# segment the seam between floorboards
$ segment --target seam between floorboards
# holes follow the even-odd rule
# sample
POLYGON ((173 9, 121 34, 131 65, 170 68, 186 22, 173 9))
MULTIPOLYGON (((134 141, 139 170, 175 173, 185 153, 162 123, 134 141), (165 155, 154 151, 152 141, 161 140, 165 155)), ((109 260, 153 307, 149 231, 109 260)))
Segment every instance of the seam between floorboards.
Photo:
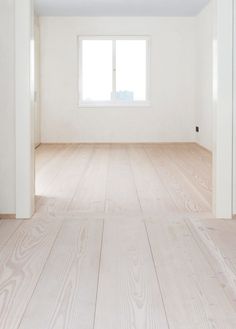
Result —
POLYGON ((111 144, 109 144, 108 153, 107 167, 106 184, 105 200, 104 205, 104 217, 105 215, 104 221, 106 217, 108 214, 109 216, 108 207, 108 185, 109 175, 111 164, 111 154, 112 148, 111 144))
MULTIPOLYGON (((209 211, 211 211, 212 206, 202 193, 202 192, 198 191, 200 190, 193 185, 195 184, 191 182, 187 175, 186 175, 184 170, 181 170, 181 166, 180 165, 173 162, 171 157, 167 152, 166 154, 167 158, 171 161, 172 164, 180 174, 181 175, 184 177, 185 181, 198 195, 201 199, 205 206, 209 208, 209 211)), ((164 153, 163 149, 162 148, 162 153, 164 153)), ((208 191, 211 193, 212 195, 212 191, 208 191)))
MULTIPOLYGON (((211 257, 213 257, 217 263, 222 268, 221 264, 218 260, 212 253, 208 246, 205 243, 201 237, 198 232, 198 230, 195 225, 190 218, 188 222, 184 217, 184 220, 185 224, 189 231, 196 245, 214 274, 218 274, 217 273, 209 260, 207 259, 206 254, 202 248, 202 247, 199 241, 200 240, 207 250, 207 251, 211 257), (197 234, 198 238, 197 240, 196 236, 197 234), (195 234, 193 232, 194 230, 195 234)), ((227 274, 225 274, 225 270, 223 270, 225 280, 229 283, 230 288, 233 290, 233 294, 236 295, 235 292, 235 287, 232 287, 227 277, 227 274)), ((225 289, 223 289, 223 292, 233 309, 235 309, 233 305, 231 300, 228 295, 225 291, 225 289)), ((221 285, 221 281, 218 279, 218 275, 216 275, 217 282, 221 285)), ((227 268, 228 270, 229 268, 229 266, 224 262, 227 268)), ((211 238, 211 241, 215 244, 211 238)))
POLYGON ((143 222, 145 229, 147 239, 150 251, 151 256, 154 269, 158 286, 159 286, 160 293, 163 306, 164 311, 167 324, 168 328, 170 329, 170 324, 168 318, 167 312, 164 299, 162 290, 161 285, 161 283, 158 274, 157 267, 155 262, 153 253, 151 245, 147 228, 147 225, 145 221, 143 221, 143 222))
POLYGON ((97 280, 97 285, 95 301, 94 315, 93 319, 93 323, 92 328, 95 329, 96 322, 97 306, 98 296, 98 292, 100 284, 101 266, 102 255, 103 249, 104 231, 105 223, 105 219, 103 219, 102 235, 101 240, 100 249, 99 264, 97 280))
MULTIPOLYGON (((146 155, 147 159, 149 159, 151 165, 156 175, 159 179, 162 184, 162 185, 166 192, 169 196, 176 208, 175 210, 177 215, 178 214, 182 215, 183 213, 177 202, 176 203, 175 199, 170 192, 168 187, 166 187, 166 185, 165 181, 163 181, 162 175, 158 172, 158 168, 157 170, 156 167, 152 158, 144 147, 143 146, 143 150, 146 155)), ((185 207, 186 208, 186 212, 184 212, 184 214, 190 216, 190 215, 194 215, 198 216, 206 212, 200 211, 191 211, 185 207)), ((211 207, 210 206, 209 211, 211 211, 211 207)), ((184 177, 186 178, 185 175, 184 177)))
MULTIPOLYGON (((60 168, 56 173, 52 180, 47 185, 47 187, 43 190, 46 194, 48 191, 57 179, 59 175, 63 172, 66 165, 69 161, 71 157, 72 159, 73 154, 69 154, 69 159, 68 157, 60 168)), ((37 195, 36 193, 37 199, 35 205, 36 206, 36 210, 34 215, 41 214, 41 212, 40 211, 43 205, 42 206, 43 199, 43 195, 37 195)), ((68 144, 67 148, 62 151, 62 153, 64 153, 68 152, 68 148, 71 148, 72 150, 72 145, 70 144, 68 144)), ((36 171, 35 179, 35 183, 36 183, 36 179, 39 172, 36 171)), ((54 156, 51 160, 51 161, 55 160, 54 156)), ((48 210, 49 203, 46 204, 48 210)), ((72 151, 75 152, 75 151, 76 150, 72 151)), ((48 213, 47 214, 48 216, 48 213)))
POLYGON ((37 288, 41 278, 46 266, 49 259, 52 253, 52 251, 53 249, 64 224, 64 220, 62 220, 61 224, 56 234, 50 249, 46 258, 43 266, 37 281, 34 287, 27 303, 23 312, 20 320, 18 326, 17 324, 17 329, 19 329, 21 325, 24 318, 25 314, 32 299, 37 288))
POLYGON ((159 288, 161 298, 164 312, 167 326, 170 329, 170 324, 168 319, 167 312, 164 300, 163 294, 159 277, 157 272, 157 268, 155 263, 153 254, 149 237, 145 219, 144 217, 145 215, 142 208, 141 201, 139 196, 138 191, 135 180, 135 178, 132 166, 130 160, 130 153, 128 149, 128 155, 129 163, 132 175, 132 177, 136 192, 142 215, 144 229, 146 234, 145 233, 149 247, 150 254, 152 261, 153 268, 155 272, 156 281, 159 288))
POLYGON ((66 207, 66 211, 69 211, 72 204, 75 198, 81 183, 86 173, 89 169, 91 164, 91 162, 94 157, 95 147, 93 146, 91 155, 88 158, 86 162, 86 166, 85 167, 82 171, 81 175, 78 181, 78 183, 71 199, 66 207))
POLYGON ((144 214, 143 209, 142 207, 140 198, 138 193, 138 189, 137 188, 134 174, 133 169, 130 158, 130 148, 129 145, 127 150, 126 148, 126 150, 128 157, 128 162, 132 178, 133 184, 134 184, 134 188, 136 192, 136 196, 140 209, 140 211, 142 215, 143 218, 144 214))
POLYGON ((162 184, 162 185, 166 192, 169 196, 176 208, 176 212, 178 212, 180 209, 178 205, 169 191, 169 190, 166 186, 165 182, 163 182, 163 179, 162 179, 160 174, 156 168, 152 159, 146 150, 144 146, 143 149, 143 150, 147 158, 148 159, 149 159, 151 165, 156 175, 162 184))
POLYGON ((108 186, 108 177, 110 166, 111 149, 111 145, 109 143, 109 151, 107 165, 106 185, 105 199, 104 206, 104 216, 103 221, 102 234, 100 248, 99 264, 97 280, 97 285, 95 301, 94 315, 93 320, 93 324, 92 328, 95 329, 96 322, 97 306, 98 296, 98 292, 100 284, 101 267, 101 263, 103 250, 103 244, 104 238, 105 224, 107 208, 107 204, 108 186))

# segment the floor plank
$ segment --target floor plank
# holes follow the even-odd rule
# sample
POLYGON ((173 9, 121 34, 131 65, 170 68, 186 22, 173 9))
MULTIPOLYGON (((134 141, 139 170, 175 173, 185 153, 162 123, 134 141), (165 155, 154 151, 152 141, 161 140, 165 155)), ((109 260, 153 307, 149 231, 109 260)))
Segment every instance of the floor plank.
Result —
POLYGON ((197 157, 193 157, 189 151, 191 150, 191 146, 187 147, 186 144, 174 145, 171 144, 167 146, 162 146, 162 149, 166 154, 169 158, 171 162, 177 166, 193 186, 201 192, 209 206, 211 206, 212 200, 212 174, 211 172, 212 166, 208 167, 207 165, 209 161, 205 161, 201 160, 197 157))
POLYGON ((122 214, 126 215, 129 214, 141 214, 141 209, 136 189, 133 178, 132 170, 131 170, 129 157, 127 149, 127 146, 117 145, 112 145, 110 153, 110 160, 107 183, 107 193, 106 212, 109 214, 122 214))
POLYGON ((163 183, 164 184, 179 210, 182 213, 188 212, 189 213, 197 213, 210 211, 210 205, 206 201, 204 197, 196 186, 193 186, 191 182, 186 177, 181 170, 176 167, 170 160, 159 146, 151 146, 147 147, 144 147, 154 167, 158 173, 163 183))
POLYGON ((217 273, 214 272, 207 259, 203 254, 187 226, 181 217, 169 217, 160 217, 154 221, 147 221, 147 227, 158 276, 163 293, 163 297, 166 309, 167 317, 170 324, 170 329, 197 329, 210 328, 219 329, 223 328, 232 329, 236 327, 236 314, 230 301, 225 293, 224 287, 220 283, 217 277, 217 273))
POLYGON ((63 152, 66 147, 66 145, 64 144, 42 144, 38 147, 37 147, 35 151, 36 159, 35 165, 36 173, 39 174, 39 173, 45 166, 47 167, 50 161, 51 162, 59 153, 63 152))
POLYGON ((228 297, 236 312, 236 264, 235 260, 236 250, 236 243, 235 239, 236 229, 235 221, 231 220, 230 221, 213 219, 186 218, 185 221, 194 238, 200 249, 204 254, 208 262, 216 274, 216 276, 224 290, 225 293, 228 297))
POLYGON ((37 213, 44 213, 56 216, 60 213, 66 213, 79 186, 89 166, 92 157, 94 152, 94 147, 87 147, 80 145, 74 145, 71 151, 71 156, 67 161, 63 160, 64 164, 61 168, 61 170, 48 187, 46 192, 46 196, 39 201, 38 204, 37 213))
MULTIPOLYGON (((36 178, 36 195, 41 196, 45 196, 47 195, 47 191, 50 187, 50 186, 55 180, 60 172, 62 171, 65 164, 70 158, 72 154, 73 150, 73 146, 70 144, 63 146, 58 152, 55 153, 53 157, 48 159, 48 160, 41 169, 37 171, 36 178)), ((37 165, 37 159, 36 161, 36 167, 37 165)))
POLYGON ((44 266, 61 225, 60 221, 55 222, 45 219, 35 220, 25 221, 8 241, 0 253, 0 329, 17 329, 25 309, 30 299, 44 266))
POLYGON ((22 226, 23 221, 19 220, 1 220, 0 223, 0 250, 2 249, 11 237, 16 231, 21 224, 22 226))
POLYGON ((178 144, 75 144, 41 145, 36 152, 36 189, 39 195, 36 214, 31 221, 0 221, 0 329, 190 329, 236 329, 236 227, 234 221, 218 221, 211 216, 212 178, 212 160, 209 152, 195 144, 178 144))
POLYGON ((109 151, 109 145, 94 146, 94 151, 93 156, 90 161, 86 171, 83 176, 81 182, 80 182, 71 202, 68 207, 68 211, 104 213, 105 209, 106 196, 107 180, 106 181, 108 167, 109 151))
POLYGON ((165 187, 162 182, 157 172, 154 168, 152 164, 149 160, 147 155, 144 149, 139 147, 130 146, 129 151, 130 161, 139 201, 142 209, 143 214, 148 215, 152 214, 169 213, 177 212, 177 208, 170 195, 165 187))
POLYGON ((101 261, 99 286, 95 322, 95 329, 118 329, 122 328, 147 329, 167 329, 168 325, 166 317, 160 289, 156 276, 148 243, 144 225, 141 221, 131 221, 125 219, 118 221, 106 219, 105 223, 102 254, 101 261))
POLYGON ((62 227, 39 282, 26 311, 19 329, 40 329, 44 328, 57 329, 74 329, 81 328, 92 329, 93 325, 95 308, 99 267, 100 251, 102 238, 103 224, 103 220, 98 219, 96 220, 67 220, 62 227))

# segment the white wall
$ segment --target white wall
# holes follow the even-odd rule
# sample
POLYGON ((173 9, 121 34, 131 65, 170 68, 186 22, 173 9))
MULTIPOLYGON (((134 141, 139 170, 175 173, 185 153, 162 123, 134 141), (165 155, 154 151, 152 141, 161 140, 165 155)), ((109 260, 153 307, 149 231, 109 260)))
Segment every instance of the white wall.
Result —
POLYGON ((15 213, 15 121, 14 98, 14 0, 1 0, 0 3, 0 214, 15 213))
POLYGON ((72 17, 68 18, 56 17, 46 17, 40 19, 41 31, 41 78, 42 142, 171 142, 195 141, 195 22, 195 18, 85 18, 72 17), (152 106, 148 108, 122 108, 78 109, 78 91, 77 86, 78 80, 77 35, 105 35, 109 34, 120 35, 151 35, 151 92, 152 106))
POLYGON ((214 34, 213 30, 214 20, 214 1, 212 0, 196 19, 196 44, 197 48, 196 56, 197 54, 196 71, 196 125, 199 126, 200 130, 196 135, 196 141, 205 148, 212 150, 213 146, 213 133, 212 129, 213 125, 213 40, 214 34))

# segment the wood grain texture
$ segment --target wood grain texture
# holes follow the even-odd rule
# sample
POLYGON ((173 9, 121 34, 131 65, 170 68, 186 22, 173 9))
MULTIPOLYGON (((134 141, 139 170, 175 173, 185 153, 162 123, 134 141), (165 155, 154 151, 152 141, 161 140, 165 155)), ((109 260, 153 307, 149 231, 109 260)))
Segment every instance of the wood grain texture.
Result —
POLYGON ((82 145, 72 144, 67 145, 43 145, 38 148, 36 160, 38 170, 36 177, 36 190, 39 197, 37 203, 37 212, 52 215, 71 213, 75 214, 86 213, 117 215, 135 215, 160 211, 170 212, 174 211, 194 213, 209 212, 211 208, 211 157, 206 151, 193 144, 162 144, 158 145, 112 144, 88 144, 82 145), (143 192, 142 199, 144 205, 140 206, 139 194, 143 192), (37 158, 39 153, 39 161, 37 158))
POLYGON ((167 329, 168 325, 166 317, 160 289, 153 264, 148 242, 143 222, 136 220, 131 221, 124 218, 120 221, 112 220, 105 220, 102 255, 101 257, 100 276, 94 329, 118 329, 122 328, 147 329, 152 329, 156 328, 167 329))
POLYGON ((18 329, 47 329, 74 329, 81 328, 92 329, 94 317, 100 256, 101 243, 102 239, 103 221, 99 219, 94 220, 67 220, 64 224, 53 248, 37 287, 25 313, 24 317, 18 329))
POLYGON ((16 231, 20 225, 22 225, 24 221, 18 220, 1 220, 0 223, 0 250, 4 247, 7 242, 16 231))
POLYGON ((197 213, 210 211, 210 207, 209 204, 196 186, 191 183, 184 173, 184 170, 179 169, 168 157, 162 147, 156 146, 150 146, 145 148, 150 160, 161 178, 162 182, 168 190, 168 191, 180 212, 183 213, 187 212, 190 213, 197 213))
POLYGON ((50 220, 30 220, 21 225, 14 235, 13 234, 4 247, 0 252, 0 329, 16 329, 18 326, 28 302, 36 285, 46 261, 51 248, 54 242, 59 229, 61 225, 59 219, 56 223, 50 220))
POLYGON ((105 208, 106 194, 107 181, 106 180, 108 167, 109 151, 109 145, 99 145, 94 148, 93 155, 86 169, 75 193, 68 208, 68 211, 87 212, 104 213, 105 208))
MULTIPOLYGON (((177 166, 189 181, 194 186, 199 190, 204 197, 210 208, 212 201, 212 175, 211 171, 213 166, 207 166, 211 161, 211 159, 203 162, 203 160, 199 155, 199 157, 191 155, 191 146, 187 147, 189 146, 183 145, 169 145, 161 148, 166 154, 169 158, 171 162, 177 166)), ((201 156, 202 151, 200 148, 199 152, 201 156)))
POLYGON ((216 221, 211 214, 211 154, 195 144, 115 144, 70 144, 66 145, 41 145, 36 152, 36 188, 38 193, 37 212, 31 221, 0 221, 0 329, 195 329, 236 329, 236 227, 233 221, 216 221))
POLYGON ((235 237, 236 231, 235 221, 231 221, 206 219, 207 218, 201 219, 192 217, 194 218, 186 218, 185 221, 194 238, 200 249, 204 254, 210 265, 215 273, 217 278, 224 290, 236 312, 236 265, 235 259, 236 249, 235 237))
POLYGON ((80 184, 83 179, 84 175, 87 170, 94 152, 94 147, 84 147, 81 145, 73 145, 71 148, 71 156, 67 159, 62 160, 63 165, 61 165, 61 169, 52 182, 48 186, 45 195, 38 203, 37 213, 43 213, 53 215, 61 213, 66 213, 67 209, 69 208, 74 196, 76 193, 80 184))
POLYGON ((156 266, 158 276, 163 293, 167 316, 170 324, 170 328, 179 329, 189 329, 210 328, 218 329, 225 328, 232 329, 236 327, 236 314, 230 300, 226 294, 224 287, 217 278, 217 272, 210 266, 209 261, 202 252, 184 221, 182 217, 160 217, 152 222, 147 222, 148 233, 156 266))
POLYGON ((108 174, 107 183, 107 193, 106 212, 109 214, 117 214, 121 215, 134 214, 141 214, 141 210, 139 202, 135 184, 134 183, 132 170, 130 165, 130 161, 127 148, 122 145, 112 145, 110 152, 110 158, 108 174))
POLYGON ((143 147, 136 147, 131 145, 129 148, 129 155, 133 176, 134 181, 138 197, 143 214, 147 215, 164 213, 168 212, 169 213, 175 212, 178 210, 176 206, 166 188, 162 182, 157 172, 148 157, 143 147))

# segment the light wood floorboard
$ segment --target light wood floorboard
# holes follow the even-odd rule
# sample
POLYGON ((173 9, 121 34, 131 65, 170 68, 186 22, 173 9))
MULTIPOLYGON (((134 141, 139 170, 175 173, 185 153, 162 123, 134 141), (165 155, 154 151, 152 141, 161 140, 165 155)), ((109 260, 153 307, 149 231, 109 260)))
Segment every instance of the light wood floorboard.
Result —
MULTIPOLYGON (((208 202, 199 190, 197 186, 191 182, 185 174, 183 169, 178 168, 175 164, 167 155, 165 151, 162 146, 160 147, 156 146, 154 147, 146 147, 145 149, 149 157, 149 158, 159 175, 162 180, 163 185, 167 188, 175 204, 181 213, 186 213, 184 212, 192 213, 205 212, 210 211, 210 206, 208 202)), ((201 173, 200 169, 199 167, 199 172, 201 173)))
POLYGON ((37 211, 30 221, 5 220, 0 222, 0 329, 229 329, 236 329, 236 221, 215 220, 211 214, 212 182, 211 154, 197 144, 73 144, 41 145, 36 151, 36 179, 37 211))
POLYGON ((74 196, 68 208, 68 211, 73 210, 73 211, 91 213, 104 213, 105 209, 106 194, 107 174, 108 167, 109 149, 108 144, 103 146, 98 146, 93 149, 93 154, 91 159, 83 175, 81 182, 79 183, 74 196))
POLYGON ((23 222, 18 220, 1 220, 0 223, 0 249, 1 251, 7 242, 15 232, 20 225, 22 225, 23 222))
POLYGON ((52 250, 42 275, 39 281, 32 298, 25 313, 19 329, 37 329, 46 328, 55 329, 68 328, 72 329, 93 327, 98 276, 103 226, 103 220, 68 220, 64 222, 62 229, 52 250))
POLYGON ((156 276, 147 238, 143 223, 137 219, 127 221, 125 217, 120 220, 106 220, 104 228, 103 248, 102 253, 97 305, 96 310, 95 324, 94 329, 109 329, 132 328, 139 329, 148 328, 152 329, 157 328, 168 329, 168 324, 165 312, 158 280, 156 276))
POLYGON ((162 289, 167 316, 170 324, 170 328, 179 329, 222 328, 232 328, 236 327, 236 314, 230 299, 225 292, 225 288, 218 278, 217 268, 214 270, 210 265, 207 258, 201 250, 196 242, 182 217, 175 217, 171 216, 160 217, 153 222, 147 222, 147 227, 158 275, 162 289))
MULTIPOLYGON (((94 152, 94 148, 90 147, 84 147, 81 145, 75 145, 71 150, 71 155, 69 159, 65 158, 61 160, 60 171, 55 175, 53 180, 48 182, 46 181, 47 186, 44 193, 38 197, 37 206, 37 214, 48 214, 56 216, 60 213, 64 212, 65 213, 70 206, 77 191, 80 185, 89 166, 92 157, 94 152)), ((41 194, 36 183, 37 193, 41 194)))
POLYGON ((144 148, 140 147, 130 146, 129 149, 129 154, 132 171, 130 177, 133 173, 133 181, 136 187, 137 196, 141 207, 142 213, 146 215, 165 214, 166 212, 170 213, 179 211, 178 209, 172 199, 172 198, 167 189, 162 182, 161 178, 159 174, 148 157, 146 153, 144 148))
POLYGON ((122 215, 141 214, 141 210, 133 178, 132 170, 130 164, 127 147, 120 145, 113 145, 110 149, 110 160, 108 173, 107 186, 106 212, 113 215, 116 214, 122 215))
POLYGON ((39 220, 31 220, 24 223, 16 231, 7 242, 4 247, 0 252, 0 329, 13 329, 17 328, 27 305, 33 293, 38 280, 43 269, 51 249, 61 225, 59 221, 55 222, 50 219, 43 219, 39 220))

